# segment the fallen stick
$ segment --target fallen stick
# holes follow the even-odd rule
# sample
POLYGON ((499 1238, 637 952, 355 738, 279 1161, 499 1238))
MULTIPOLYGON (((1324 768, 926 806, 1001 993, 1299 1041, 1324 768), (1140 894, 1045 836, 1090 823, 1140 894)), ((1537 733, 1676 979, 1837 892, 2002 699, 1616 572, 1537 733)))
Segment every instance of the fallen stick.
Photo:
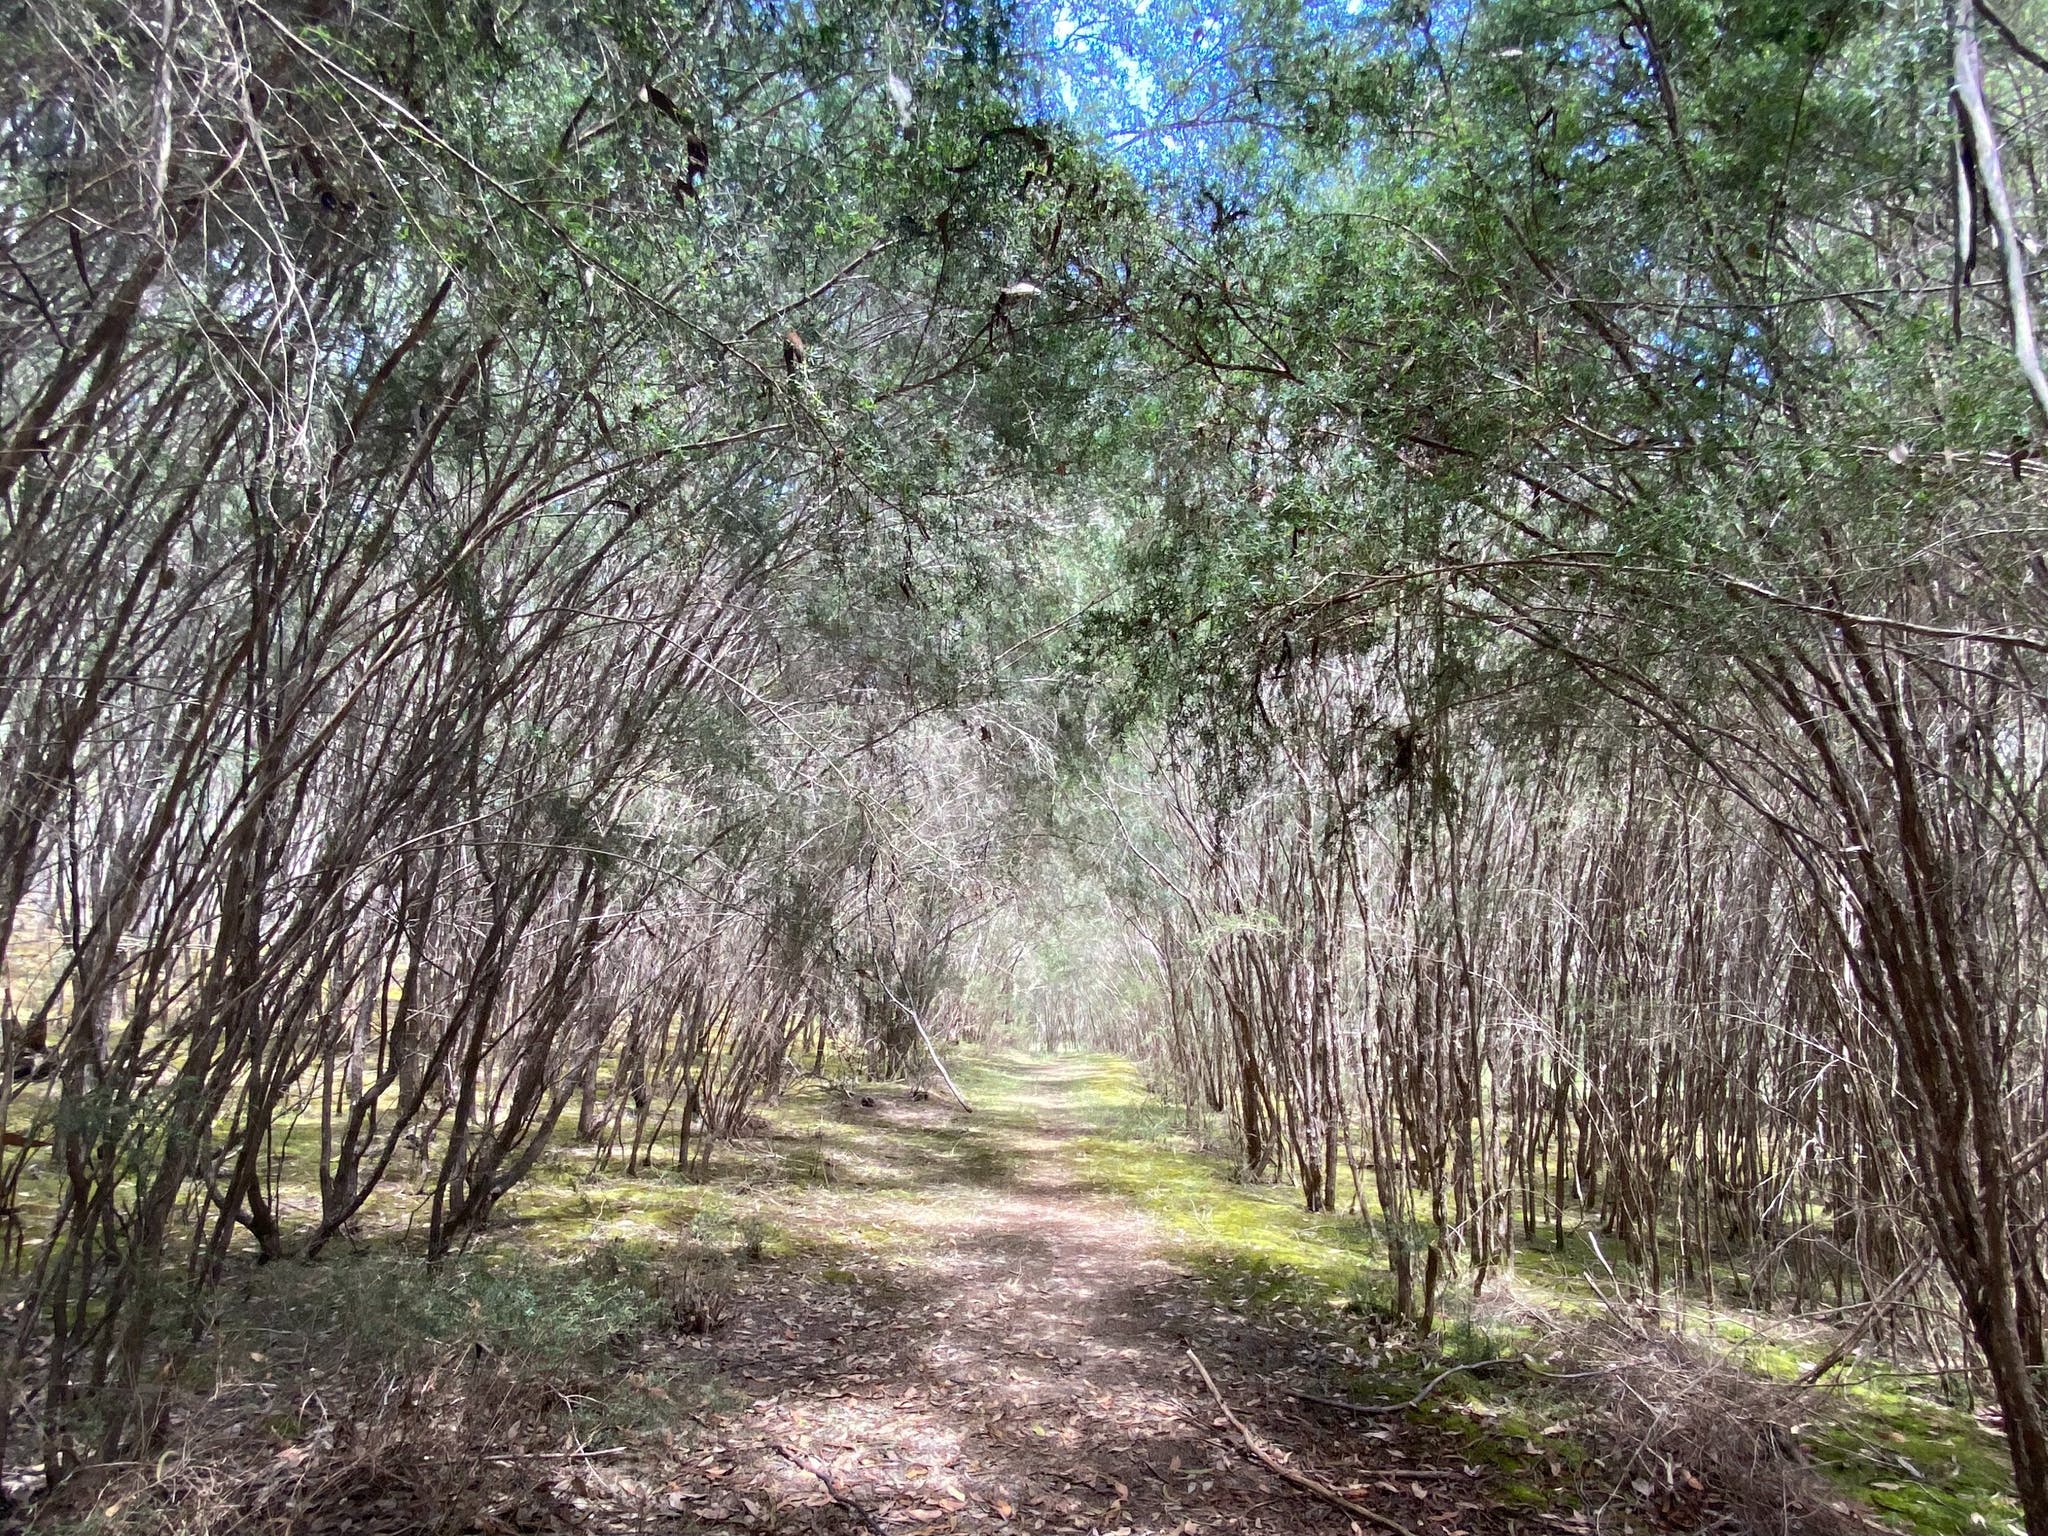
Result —
POLYGON ((833 1501, 853 1515, 872 1536, 888 1536, 887 1529, 874 1513, 843 1490, 823 1466, 783 1445, 777 1444, 773 1448, 778 1454, 819 1481, 833 1501))
POLYGON ((1629 1362, 1619 1362, 1597 1367, 1567 1372, 1546 1371, 1524 1361, 1524 1368, 1535 1378, 1543 1381, 1562 1382, 1584 1380, 1613 1375, 1630 1368, 1629 1362))
POLYGON ((1417 1536, 1410 1528, 1390 1517, 1347 1498, 1320 1481, 1282 1463, 1266 1449, 1229 1407, 1203 1363, 1190 1347, 1186 1352, 1225 1419, 1236 1429, 1253 1457, 1275 1475, 1291 1485, 1360 1520, 1399 1536, 1417 1536))
MULTIPOLYGON (((480 1458, 483 1462, 495 1464, 514 1464, 529 1461, 570 1460, 597 1459, 626 1453, 629 1448, 624 1445, 605 1448, 550 1452, 522 1452, 488 1455, 480 1458)), ((462 1458, 447 1458, 452 1461, 462 1458)))
POLYGON ((1438 1374, 1410 1399, 1395 1404, 1363 1404, 1344 1399, 1290 1390, 1289 1395, 1299 1400, 1317 1403, 1368 1416, 1400 1413, 1418 1407, 1447 1379, 1462 1372, 1476 1371, 1491 1366, 1518 1362, 1519 1357, 1500 1357, 1492 1359, 1456 1365, 1438 1374))
POLYGON ((1932 1261, 1924 1256, 1901 1273, 1885 1291, 1871 1302, 1863 1317, 1854 1325, 1825 1357, 1810 1367, 1796 1383, 1800 1389, 1812 1387, 1824 1376, 1848 1358, 1865 1335, 1919 1284, 1932 1261))
POLYGON ((972 1113, 972 1109, 953 1081, 937 1051, 936 1046, 917 1012, 885 986, 883 990, 890 1000, 912 1023, 947 1089, 963 1112, 972 1113))
POLYGON ((912 1019, 932 1061, 947 1089, 963 1112, 972 1113, 972 1107, 965 1099, 955 1084, 938 1053, 935 1045, 921 1021, 913 1014, 912 1019))
POLYGON ((1475 1471, 1464 1468, 1443 1468, 1439 1469, 1390 1467, 1378 1469, 1360 1469, 1355 1476, 1355 1485, 1361 1486, 1368 1481, 1434 1480, 1469 1481, 1478 1475, 1475 1471))

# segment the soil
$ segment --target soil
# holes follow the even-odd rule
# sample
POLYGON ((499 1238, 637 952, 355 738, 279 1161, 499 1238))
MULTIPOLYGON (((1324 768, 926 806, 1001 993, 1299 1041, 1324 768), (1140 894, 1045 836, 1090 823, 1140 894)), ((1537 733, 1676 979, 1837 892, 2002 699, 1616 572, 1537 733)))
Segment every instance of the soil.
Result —
MULTIPOLYGON (((1244 1532, 1352 1533, 1373 1529, 1431 1534, 1621 1528, 1582 1514, 1583 1490, 1557 1489, 1556 1509, 1531 1508, 1525 1487, 1508 1509, 1484 1469, 1463 1459, 1469 1435, 1408 1416, 1362 1419, 1291 1398, 1277 1380, 1312 1381, 1330 1340, 1242 1313, 1204 1287, 1142 1211, 1089 1191, 1076 1176, 1069 1143, 1086 1128, 1062 1110, 1063 1070, 1057 1062, 1026 1068, 1029 1121, 1002 1136, 1001 1155, 963 1159, 942 1176, 904 1179, 866 1206, 843 1193, 821 1208, 874 1221, 849 1263, 811 1257, 748 1267, 731 1321, 705 1338, 666 1346, 694 1353, 748 1403, 704 1423, 714 1443, 675 1464, 630 1457, 591 1464, 578 1495, 632 1529, 806 1533, 1080 1532, 1111 1536, 1244 1532), (1197 1374, 1190 1351, 1206 1365, 1231 1408, 1271 1456, 1373 1513, 1361 1519, 1293 1486, 1255 1459, 1197 1374)), ((861 1125, 868 1172, 912 1165, 966 1116, 892 1090, 868 1108, 849 1102, 842 1116, 861 1125)), ((853 1194, 892 1182, 845 1174, 853 1194)))

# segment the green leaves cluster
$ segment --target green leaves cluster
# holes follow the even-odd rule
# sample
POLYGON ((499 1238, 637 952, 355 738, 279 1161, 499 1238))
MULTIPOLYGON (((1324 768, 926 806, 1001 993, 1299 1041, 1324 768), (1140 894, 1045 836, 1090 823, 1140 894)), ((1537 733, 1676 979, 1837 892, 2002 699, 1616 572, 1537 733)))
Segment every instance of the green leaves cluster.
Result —
MULTIPOLYGON (((1099 633, 1122 662, 1131 710, 1190 704, 1209 721, 1312 652, 1373 653, 1397 621, 1443 626, 1438 698, 1518 687, 1500 667, 1560 675, 1526 647, 1667 667, 1681 690, 1688 672, 1755 649, 1771 610, 1730 592, 1729 578, 1797 598, 1888 605, 1909 551, 1950 525, 1961 496, 1996 527, 2013 521, 2012 494, 1961 479, 2030 441, 2027 405, 2006 351, 2004 310, 1994 287, 1953 290, 1946 33, 1934 9, 1807 0, 1557 6, 1544 0, 1507 0, 1447 11, 1380 7, 1339 25, 1271 11, 1257 13, 1293 123, 1266 198, 1227 225, 1178 231, 1139 308, 1145 358, 1168 420, 1134 429, 1150 474, 1121 617, 1099 633)), ((1411 696, 1390 718, 1432 706, 1411 696)))

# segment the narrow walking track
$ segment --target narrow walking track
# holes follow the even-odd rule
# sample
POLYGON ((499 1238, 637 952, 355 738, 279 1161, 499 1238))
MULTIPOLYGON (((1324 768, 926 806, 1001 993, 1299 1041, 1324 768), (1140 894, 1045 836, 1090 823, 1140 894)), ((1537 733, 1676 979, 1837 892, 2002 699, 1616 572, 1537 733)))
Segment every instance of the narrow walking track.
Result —
MULTIPOLYGON (((842 1117, 865 1125, 840 1166, 823 1159, 815 1220, 836 1216, 849 1230, 823 1235, 821 1252, 749 1270, 734 1321, 694 1347, 745 1404, 705 1422, 714 1443, 674 1464, 592 1468, 611 1510, 638 1505, 637 1528, 820 1533, 1071 1531, 1123 1536, 1226 1531, 1348 1533, 1365 1527, 1253 1462, 1206 1393, 1187 1356, 1192 1346, 1272 1454, 1417 1534, 1525 1529, 1547 1517, 1503 1514, 1443 1430, 1396 1421, 1378 1427, 1299 1403, 1265 1386, 1274 1373, 1313 1363, 1324 1343, 1248 1319, 1203 1292, 1143 1212, 1091 1193, 1079 1179, 1070 1143, 1085 1130, 1064 1108, 1080 1070, 1054 1062, 1022 1067, 1024 1111, 997 1126, 894 1094, 842 1117)), ((1557 1529, 1585 1529, 1583 1516, 1559 1512, 1557 1529)))

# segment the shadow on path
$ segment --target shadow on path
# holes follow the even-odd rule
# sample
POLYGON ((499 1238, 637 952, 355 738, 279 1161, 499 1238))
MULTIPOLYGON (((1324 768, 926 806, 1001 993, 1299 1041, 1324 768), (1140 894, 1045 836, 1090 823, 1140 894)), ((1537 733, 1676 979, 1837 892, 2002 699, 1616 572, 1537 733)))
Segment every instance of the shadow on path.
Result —
POLYGON ((641 1464, 606 1471, 610 1508, 643 1511, 620 1528, 818 1533, 1069 1531, 1124 1536, 1209 1532, 1352 1533, 1353 1518, 1294 1489, 1248 1459, 1197 1379, 1185 1352, 1196 1347, 1236 1409, 1280 1455, 1417 1533, 1516 1529, 1438 1431, 1397 1422, 1370 1427, 1261 1388, 1267 1372, 1316 1362, 1324 1342, 1232 1313, 1168 1256, 1160 1233, 1140 1210, 1092 1192, 1077 1175, 1070 1142, 1093 1129, 1073 1107, 1090 1074, 1084 1064, 1018 1063, 1006 1104, 973 1117, 881 1089, 874 1110, 835 1110, 840 1169, 812 1219, 888 1229, 888 1240, 862 1249, 819 1231, 817 1252, 750 1270, 735 1322, 693 1348, 750 1405, 710 1422, 716 1446, 668 1466, 641 1464))

